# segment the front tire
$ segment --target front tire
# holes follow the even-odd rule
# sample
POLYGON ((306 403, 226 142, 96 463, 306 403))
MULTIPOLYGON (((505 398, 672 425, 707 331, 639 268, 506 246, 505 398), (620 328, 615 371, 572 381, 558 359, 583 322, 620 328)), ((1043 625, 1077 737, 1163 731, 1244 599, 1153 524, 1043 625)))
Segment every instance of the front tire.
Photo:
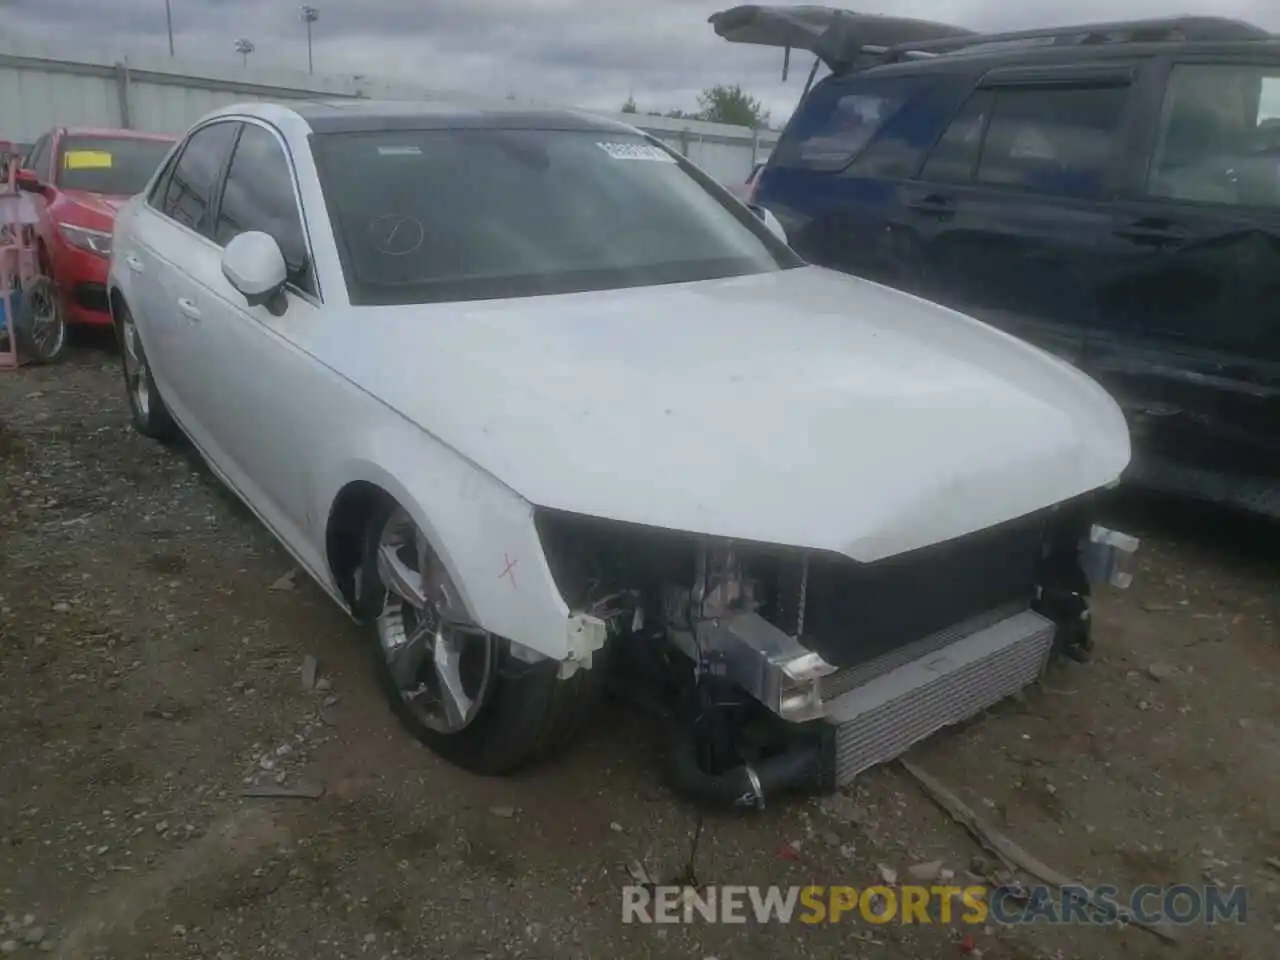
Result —
POLYGON ((167 409, 156 385, 135 323, 127 307, 120 305, 117 310, 116 329, 121 355, 123 376, 134 429, 145 438, 171 442, 178 437, 179 431, 167 409))
POLYGON ((565 749, 599 701, 605 668, 603 650, 594 655, 592 669, 580 669, 567 679, 558 678, 559 663, 548 660, 530 664, 513 656, 509 642, 474 625, 457 604, 452 582, 407 512, 394 505, 381 512, 368 527, 360 579, 361 606, 373 614, 373 651, 378 682, 400 723, 439 756, 471 772, 500 776, 518 771, 565 749))

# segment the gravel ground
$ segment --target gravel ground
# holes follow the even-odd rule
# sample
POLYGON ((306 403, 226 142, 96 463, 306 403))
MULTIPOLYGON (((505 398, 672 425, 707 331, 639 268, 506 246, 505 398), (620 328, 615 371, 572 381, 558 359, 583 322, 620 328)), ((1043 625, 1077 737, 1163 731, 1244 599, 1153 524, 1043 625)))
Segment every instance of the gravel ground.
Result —
POLYGON ((757 816, 701 817, 659 783, 656 736, 642 717, 610 705, 568 757, 519 779, 479 779, 445 765, 400 732, 374 690, 364 638, 292 564, 265 531, 186 453, 153 445, 130 432, 115 354, 104 346, 80 345, 63 366, 0 374, 0 954, 77 958, 708 957, 1272 958, 1280 931, 1280 832, 1279 535, 1186 506, 1118 505, 1127 528, 1146 536, 1136 585, 1097 604, 1099 654, 1091 664, 1058 663, 1029 695, 921 745, 912 758, 1043 861, 1074 877, 1126 887, 1141 883, 1248 884, 1248 923, 1184 928, 1174 946, 1134 928, 845 925, 623 925, 619 889, 637 861, 655 878, 703 883, 866 884, 932 860, 964 877, 980 849, 896 767, 874 771, 840 795, 781 803, 757 816), (321 786, 319 799, 245 798, 250 785, 321 786), (302 665, 311 656, 319 665, 316 689, 304 689, 302 665))

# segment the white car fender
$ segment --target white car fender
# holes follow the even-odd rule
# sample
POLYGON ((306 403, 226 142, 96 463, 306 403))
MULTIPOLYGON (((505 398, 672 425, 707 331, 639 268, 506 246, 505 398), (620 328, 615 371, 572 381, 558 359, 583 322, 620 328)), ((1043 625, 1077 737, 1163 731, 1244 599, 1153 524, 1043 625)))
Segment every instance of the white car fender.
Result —
POLYGON ((109 259, 107 284, 108 292, 118 290, 127 302, 131 302, 132 271, 125 264, 124 257, 132 254, 131 250, 126 253, 121 253, 122 237, 128 236, 128 232, 124 229, 133 216, 133 203, 128 203, 119 209, 113 224, 112 252, 109 259))
POLYGON ((555 584, 533 522, 533 506, 493 478, 406 421, 358 434, 361 448, 346 459, 332 461, 335 465, 317 486, 318 503, 314 515, 326 522, 343 487, 361 480, 383 489, 408 512, 432 545, 453 582, 462 604, 476 623, 543 656, 562 661, 588 660, 593 647, 598 647, 590 630, 584 639, 582 623, 571 615, 555 584))

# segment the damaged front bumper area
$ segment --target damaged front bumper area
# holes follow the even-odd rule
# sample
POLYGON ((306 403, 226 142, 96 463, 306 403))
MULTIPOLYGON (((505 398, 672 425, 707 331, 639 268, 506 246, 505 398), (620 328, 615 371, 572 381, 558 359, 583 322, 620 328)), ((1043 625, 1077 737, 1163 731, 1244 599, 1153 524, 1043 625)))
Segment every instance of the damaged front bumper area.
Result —
POLYGON ((1139 541, 1093 524, 1091 502, 1084 499, 967 536, 868 565, 827 553, 708 538, 563 514, 542 514, 538 528, 552 571, 569 607, 608 625, 611 671, 622 695, 659 703, 675 732, 671 748, 676 786, 703 799, 740 806, 762 806, 766 793, 802 784, 826 789, 847 783, 860 772, 894 758, 943 727, 966 720, 1036 681, 1055 652, 1084 660, 1091 646, 1089 595, 1094 584, 1126 587, 1132 577, 1125 568, 1139 541))
MULTIPOLYGON (((756 612, 721 612, 696 622, 691 649, 716 662, 719 675, 736 684, 783 721, 800 724, 816 721, 817 735, 826 738, 827 775, 830 785, 845 785, 860 772, 897 757, 915 743, 945 727, 966 720, 1038 680, 1055 648, 1075 656, 1090 646, 1088 595, 1090 586, 1128 587, 1133 577, 1126 567, 1139 545, 1138 538, 1092 524, 1067 555, 1048 555, 1034 592, 1023 601, 1012 601, 860 662, 839 667, 756 612)), ((857 634, 857 623, 850 623, 848 633, 857 634)))
POLYGON ((781 719, 795 724, 823 718, 824 714, 821 679, 837 672, 837 668, 826 662, 821 655, 804 647, 796 638, 785 633, 756 613, 731 613, 722 617, 713 617, 698 623, 694 634, 676 633, 672 638, 691 660, 713 664, 717 675, 734 684, 781 719))
POLYGON ((1089 538, 1081 547, 1081 565, 1090 583, 1094 585, 1107 585, 1126 590, 1132 582, 1133 573, 1125 568, 1140 545, 1139 539, 1131 535, 1109 529, 1095 524, 1091 526, 1089 538))

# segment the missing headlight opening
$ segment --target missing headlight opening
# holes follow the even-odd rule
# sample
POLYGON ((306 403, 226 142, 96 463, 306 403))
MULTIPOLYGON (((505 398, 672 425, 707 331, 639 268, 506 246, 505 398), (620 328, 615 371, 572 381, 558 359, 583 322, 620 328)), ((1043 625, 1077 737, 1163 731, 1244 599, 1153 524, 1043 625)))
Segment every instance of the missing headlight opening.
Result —
POLYGON ((862 771, 897 757, 913 744, 946 726, 963 721, 1037 680, 1054 653, 1086 660, 1091 648, 1089 605, 1092 584, 1129 585, 1122 561, 1138 547, 1137 539, 1092 524, 1093 499, 1085 497, 959 538, 865 565, 836 554, 684 534, 540 509, 536 523, 556 584, 571 609, 598 615, 609 624, 610 666, 618 693, 654 712, 669 729, 668 773, 673 786, 693 798, 721 806, 762 807, 768 797, 787 790, 824 790, 846 784, 862 771))

